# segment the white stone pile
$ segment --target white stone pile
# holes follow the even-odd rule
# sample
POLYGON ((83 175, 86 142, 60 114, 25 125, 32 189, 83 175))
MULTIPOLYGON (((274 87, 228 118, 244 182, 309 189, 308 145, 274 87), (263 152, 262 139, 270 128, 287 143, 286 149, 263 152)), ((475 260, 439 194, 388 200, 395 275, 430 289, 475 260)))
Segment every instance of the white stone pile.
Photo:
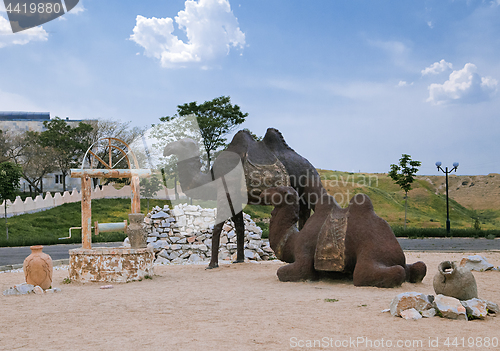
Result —
MULTIPOLYGON (((155 264, 176 264, 199 263, 208 261, 211 257, 212 233, 216 218, 216 209, 205 209, 199 206, 184 204, 180 204, 171 209, 166 205, 162 208, 157 206, 146 216, 144 220, 148 235, 147 241, 154 249, 156 256, 155 264)), ((258 227, 248 214, 244 214, 245 233, 244 250, 245 259, 257 261, 275 259, 274 254, 267 241, 262 240, 262 229, 258 227)), ((236 235, 233 222, 229 220, 224 224, 220 239, 219 260, 236 260, 236 235)))
POLYGON ((438 315, 445 318, 462 320, 477 319, 485 319, 488 315, 495 316, 500 313, 500 309, 498 305, 490 301, 474 298, 465 301, 461 301, 453 297, 438 294, 437 296, 427 295, 417 292, 406 292, 398 295, 391 301, 390 309, 382 311, 390 312, 394 316, 399 316, 408 320, 416 320, 425 317, 429 318, 438 315))

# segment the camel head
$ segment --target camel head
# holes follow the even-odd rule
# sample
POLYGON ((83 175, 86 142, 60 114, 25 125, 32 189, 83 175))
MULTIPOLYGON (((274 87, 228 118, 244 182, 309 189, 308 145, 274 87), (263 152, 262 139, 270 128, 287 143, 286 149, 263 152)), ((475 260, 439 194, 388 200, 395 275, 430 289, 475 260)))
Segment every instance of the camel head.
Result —
POLYGON ((190 158, 199 157, 199 148, 197 142, 189 138, 185 138, 168 144, 164 149, 163 156, 175 155, 181 160, 189 159, 190 158))
POLYGON ((299 197, 297 191, 291 187, 287 186, 279 186, 265 189, 260 195, 260 197, 265 205, 272 205, 276 207, 285 206, 298 206, 299 197))

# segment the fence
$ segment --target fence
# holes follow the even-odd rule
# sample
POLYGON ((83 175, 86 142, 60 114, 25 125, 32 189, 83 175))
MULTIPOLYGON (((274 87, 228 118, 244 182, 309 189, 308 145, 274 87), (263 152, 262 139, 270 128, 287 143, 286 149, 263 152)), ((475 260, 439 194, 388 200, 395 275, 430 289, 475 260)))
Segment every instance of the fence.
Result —
MULTIPOLYGON (((62 196, 59 192, 52 196, 50 192, 47 192, 44 199, 41 195, 36 196, 34 200, 30 197, 28 197, 23 201, 18 195, 13 203, 9 200, 7 200, 7 217, 10 217, 27 213, 32 213, 42 211, 59 206, 66 203, 81 202, 81 194, 75 187, 72 192, 65 191, 62 196)), ((132 193, 131 191, 131 187, 127 185, 119 189, 114 188, 112 184, 102 186, 102 190, 99 186, 92 190, 91 199, 116 198, 130 198, 132 193)), ((174 189, 166 189, 164 188, 156 193, 154 198, 159 199, 174 199, 174 189)), ((5 218, 5 200, 0 207, 0 218, 5 218)), ((180 189, 178 189, 179 196, 184 197, 180 189)))

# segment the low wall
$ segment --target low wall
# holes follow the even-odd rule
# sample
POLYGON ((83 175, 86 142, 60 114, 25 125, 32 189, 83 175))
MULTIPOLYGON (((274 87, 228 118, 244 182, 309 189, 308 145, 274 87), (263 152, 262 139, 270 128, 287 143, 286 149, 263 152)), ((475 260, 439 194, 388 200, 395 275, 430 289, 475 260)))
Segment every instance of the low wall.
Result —
MULTIPOLYGON (((156 206, 144 219, 146 229, 148 233, 148 243, 153 247, 156 257, 155 264, 175 264, 205 262, 211 258, 212 238, 212 231, 216 218, 216 209, 205 209, 198 206, 183 204, 170 209, 167 204, 163 208, 156 206)), ((244 214, 245 233, 244 246, 244 258, 256 261, 274 259, 274 252, 269 246, 269 242, 262 239, 262 229, 258 227, 248 214, 244 214)), ((232 261, 236 259, 236 235, 233 222, 229 220, 224 224, 220 239, 219 260, 232 261)))
MULTIPOLYGON (((70 194, 70 191, 65 191, 62 196, 59 192, 52 196, 50 192, 47 192, 44 199, 40 194, 34 200, 30 197, 28 197, 23 201, 20 196, 17 196, 14 202, 7 200, 7 218, 27 213, 32 213, 41 211, 56 207, 66 203, 81 202, 81 194, 75 187, 70 194)), ((113 185, 109 184, 102 187, 102 189, 98 187, 92 190, 91 197, 92 199, 115 198, 131 198, 132 191, 130 186, 125 186, 120 189, 115 189, 113 185)), ((155 194, 154 199, 174 199, 174 189, 162 189, 155 194)), ((5 218, 5 200, 0 206, 0 218, 5 218)), ((178 189, 178 193, 182 196, 180 189, 178 189)))

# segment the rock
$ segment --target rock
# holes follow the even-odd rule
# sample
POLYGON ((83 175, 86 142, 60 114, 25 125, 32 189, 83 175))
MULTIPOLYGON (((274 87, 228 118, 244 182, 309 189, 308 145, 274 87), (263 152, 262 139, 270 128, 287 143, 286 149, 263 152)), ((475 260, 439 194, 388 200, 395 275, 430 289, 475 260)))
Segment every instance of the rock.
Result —
POLYGON ((170 264, 170 262, 167 258, 163 257, 158 257, 154 262, 154 263, 159 265, 160 264, 164 264, 162 265, 169 264, 170 264))
POLYGON ((463 301, 461 301, 461 304, 465 307, 467 315, 476 318, 482 319, 486 318, 486 317, 488 313, 487 306, 487 301, 476 298, 474 298, 469 300, 463 301))
POLYGON ((248 259, 252 259, 250 260, 256 259, 257 254, 254 251, 246 249, 245 251, 244 249, 244 257, 248 259))
POLYGON ((14 288, 21 294, 27 294, 33 292, 34 286, 30 284, 25 283, 21 283, 23 284, 15 285, 14 288))
POLYGON ((442 316, 446 318, 453 319, 468 320, 465 307, 461 304, 459 300, 453 297, 441 295, 440 294, 435 297, 433 304, 437 311, 441 313, 442 316))
POLYGON ((233 243, 228 243, 226 246, 228 250, 233 250, 237 249, 237 244, 233 243))
POLYGON ((167 260, 170 256, 167 250, 163 249, 158 253, 159 258, 160 257, 167 258, 167 260))
POLYGON ((234 230, 230 230, 227 234, 228 239, 232 239, 232 238, 236 237, 236 234, 234 230))
POLYGON ((30 284, 24 283, 22 284, 16 285, 2 292, 4 296, 15 295, 20 295, 27 294, 33 292, 34 286, 30 284))
POLYGON ((173 236, 171 237, 170 238, 171 242, 173 243, 177 243, 177 241, 182 240, 180 239, 182 238, 173 236))
POLYGON ((248 235, 249 239, 256 240, 261 240, 261 234, 259 234, 253 233, 248 235))
POLYGON ((226 232, 230 232, 233 228, 232 226, 226 223, 223 225, 223 229, 222 230, 226 232))
POLYGON ((170 262, 173 264, 181 264, 185 261, 182 258, 178 257, 174 259, 170 262))
POLYGON ((201 257, 199 256, 201 255, 195 254, 191 254, 189 257, 188 261, 191 262, 195 263, 198 262, 202 261, 201 257))
POLYGON ((152 215, 151 214, 151 219, 161 219, 170 217, 170 215, 160 210, 160 211, 152 215))
POLYGON ((180 208, 177 205, 171 212, 174 217, 178 217, 184 215, 184 211, 180 208))
POLYGON ((407 320, 415 320, 422 319, 422 315, 414 308, 410 308, 412 309, 405 310, 400 312, 400 316, 403 318, 407 320))
POLYGON ((205 252, 208 251, 208 247, 204 244, 199 244, 198 246, 198 250, 205 252))
POLYGON ((430 308, 430 309, 422 311, 421 313, 422 317, 427 318, 431 318, 435 316, 436 314, 436 310, 434 308, 430 308))
POLYGON ((497 304, 490 301, 486 300, 487 305, 487 309, 489 313, 499 314, 500 313, 500 309, 498 305, 497 304))
POLYGON ((61 289, 59 288, 53 288, 45 290, 45 293, 56 293, 61 292, 61 289))
POLYGON ((44 294, 44 290, 39 286, 35 286, 33 289, 33 292, 38 295, 42 295, 44 294))
POLYGON ((478 271, 482 272, 483 271, 491 270, 495 266, 487 262, 487 260, 483 257, 479 255, 471 255, 473 256, 463 257, 460 263, 460 266, 464 267, 470 270, 478 271))
POLYGON ((398 295, 393 299, 390 305, 390 311, 393 316, 400 316, 401 311, 407 310, 413 308, 420 312, 430 309, 432 306, 427 296, 424 294, 416 292, 406 292, 398 295))
POLYGON ((188 206, 184 206, 184 211, 187 212, 198 212, 198 206, 192 205, 186 205, 188 206))
POLYGON ((167 258, 170 260, 174 260, 179 257, 179 253, 175 251, 172 251, 167 258))

